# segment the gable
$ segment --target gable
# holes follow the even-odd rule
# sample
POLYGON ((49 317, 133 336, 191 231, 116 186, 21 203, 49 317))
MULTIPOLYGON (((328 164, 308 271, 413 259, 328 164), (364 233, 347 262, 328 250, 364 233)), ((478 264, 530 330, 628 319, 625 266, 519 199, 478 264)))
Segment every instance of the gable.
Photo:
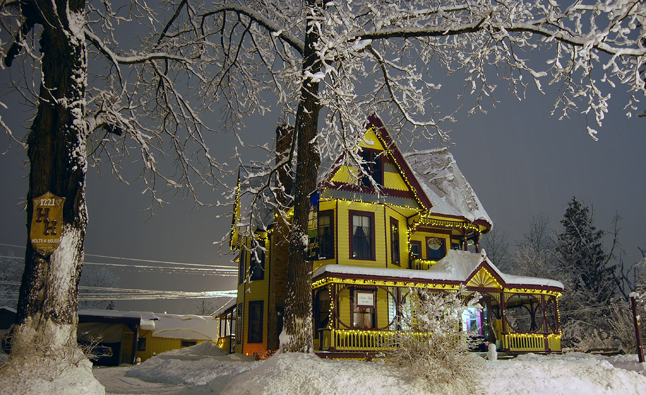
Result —
POLYGON ((378 181, 381 186, 379 193, 372 187, 361 181, 361 172, 358 167, 347 164, 343 156, 338 159, 329 179, 325 184, 324 197, 385 203, 414 208, 419 210, 428 211, 432 206, 412 172, 406 161, 379 118, 374 115, 369 118, 369 128, 359 146, 364 157, 374 158, 369 166, 373 167, 380 166, 376 170, 379 174, 378 181))
POLYGON ((496 278, 482 265, 469 280, 466 285, 469 287, 486 288, 495 288, 502 289, 502 286, 496 278))

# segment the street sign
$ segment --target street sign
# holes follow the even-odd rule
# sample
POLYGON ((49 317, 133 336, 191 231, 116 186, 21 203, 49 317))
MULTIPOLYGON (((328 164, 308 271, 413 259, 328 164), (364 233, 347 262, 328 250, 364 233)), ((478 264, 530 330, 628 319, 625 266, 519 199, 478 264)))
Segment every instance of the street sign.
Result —
POLYGON ((33 199, 33 207, 34 211, 32 216, 30 236, 31 243, 34 249, 39 253, 46 256, 50 255, 58 246, 60 243, 61 230, 63 222, 63 206, 65 199, 48 192, 41 196, 33 199))

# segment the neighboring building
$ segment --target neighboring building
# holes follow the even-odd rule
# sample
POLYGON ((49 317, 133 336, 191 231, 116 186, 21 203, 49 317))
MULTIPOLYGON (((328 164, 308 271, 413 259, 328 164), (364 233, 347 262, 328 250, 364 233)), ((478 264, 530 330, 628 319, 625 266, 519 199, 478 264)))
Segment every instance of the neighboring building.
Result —
MULTIPOLYGON (((379 187, 374 187, 368 177, 359 177, 359 171, 341 157, 331 166, 321 166, 321 173, 326 175, 319 183, 319 202, 310 222, 310 249, 314 273, 312 283, 314 343, 318 354, 333 357, 349 357, 382 351, 389 347, 396 331, 402 330, 396 318, 414 309, 411 296, 417 288, 442 292, 457 290, 461 284, 482 294, 483 312, 473 311, 463 316, 464 329, 476 331, 486 341, 496 343, 499 351, 508 353, 560 351, 558 299, 564 287, 557 281, 509 275, 500 272, 479 248, 480 237, 491 230, 493 224, 471 187, 458 168, 451 154, 444 148, 403 155, 378 117, 370 116, 365 141, 360 144, 360 155, 367 163, 365 167, 379 187), (468 253, 469 245, 476 253, 468 253)), ((235 352, 251 354, 277 348, 277 339, 282 327, 282 314, 284 310, 287 260, 287 229, 275 214, 270 197, 264 196, 265 205, 258 205, 251 214, 247 197, 240 195, 236 202, 231 243, 232 248, 238 251, 239 274, 237 303, 226 311, 232 318, 237 315, 235 334, 235 352)), ((277 149, 279 156, 287 144, 282 137, 291 135, 278 128, 277 133, 277 149)), ((289 191, 290 183, 285 173, 277 174, 289 191)))
POLYGON ((147 312, 129 312, 109 310, 79 310, 78 342, 82 344, 94 344, 100 352, 95 363, 114 366, 124 363, 135 363, 138 357, 142 362, 157 354, 167 351, 191 346, 206 341, 217 342, 219 322, 216 318, 209 316, 166 314, 147 312))
MULTIPOLYGON (((217 342, 219 335, 219 319, 209 316, 166 314, 144 312, 87 309, 78 311, 79 320, 77 335, 78 342, 86 351, 90 351, 93 356, 93 363, 100 365, 116 366, 123 363, 134 364, 138 358, 143 361, 157 354, 167 351, 192 346, 205 341, 217 342)), ((16 320, 16 310, 6 307, 0 307, 0 339, 16 320)))

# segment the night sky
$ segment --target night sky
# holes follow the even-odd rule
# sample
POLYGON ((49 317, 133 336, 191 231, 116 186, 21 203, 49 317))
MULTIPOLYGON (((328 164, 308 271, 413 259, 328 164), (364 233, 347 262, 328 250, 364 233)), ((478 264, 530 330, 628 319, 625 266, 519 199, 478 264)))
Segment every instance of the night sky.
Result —
MULTIPOLYGON (((527 99, 521 102, 498 86, 495 108, 490 101, 484 105, 489 113, 467 116, 467 109, 475 98, 467 96, 456 101, 463 76, 437 78, 445 86, 434 100, 440 111, 450 112, 462 103, 457 123, 445 126, 451 133, 452 144, 449 149, 498 229, 507 233, 511 244, 521 239, 532 213, 543 213, 549 216, 552 229, 561 231, 559 222, 570 199, 574 196, 588 204, 593 203, 597 229, 609 229, 611 218, 617 213, 622 216, 620 240, 625 263, 634 263, 642 257, 636 247, 646 247, 646 236, 642 227, 646 222, 646 180, 643 173, 646 168, 646 156, 642 153, 646 145, 646 118, 626 118, 624 108, 627 98, 623 85, 612 91, 611 110, 601 128, 594 124, 594 117, 571 112, 571 118, 558 121, 558 115, 550 117, 556 87, 547 87, 545 96, 533 88, 528 89, 527 99), (599 141, 595 141, 587 134, 586 123, 598 130, 599 141)), ((161 196, 170 203, 152 216, 146 210, 150 204, 150 198, 141 194, 145 187, 137 177, 142 167, 126 160, 122 169, 130 185, 121 184, 105 167, 102 179, 92 167, 88 171, 87 194, 89 222, 85 244, 86 254, 204 264, 230 264, 231 255, 220 255, 214 242, 221 239, 230 225, 230 215, 217 221, 217 215, 227 214, 224 208, 193 208, 192 202, 167 193, 161 196)), ((26 237, 26 216, 21 203, 26 195, 28 167, 26 153, 3 134, 0 140, 0 208, 0 255, 12 254, 22 256, 25 249, 6 245, 25 246, 26 237)), ((200 291, 234 289, 236 278, 173 273, 143 273, 136 270, 113 270, 119 280, 118 287, 131 288, 200 291)), ((21 126, 35 111, 19 104, 14 96, 0 98, 10 109, 0 109, 0 117, 21 137, 27 134, 21 126)), ((117 309, 149 310, 188 313, 195 311, 195 302, 185 301, 116 302, 117 309)), ((274 111, 263 118, 250 119, 243 133, 254 143, 272 142, 278 113, 274 111)), ((227 161, 237 140, 230 134, 212 136, 212 152, 227 161)), ((203 187, 199 196, 208 204, 222 199, 220 190, 212 191, 203 187)), ((108 259, 88 256, 87 262, 115 262, 108 259)), ((439 141, 418 145, 419 149, 435 148, 439 141)), ((9 73, 2 69, 0 79, 5 82, 9 73)), ((217 123, 216 114, 211 121, 217 123)))

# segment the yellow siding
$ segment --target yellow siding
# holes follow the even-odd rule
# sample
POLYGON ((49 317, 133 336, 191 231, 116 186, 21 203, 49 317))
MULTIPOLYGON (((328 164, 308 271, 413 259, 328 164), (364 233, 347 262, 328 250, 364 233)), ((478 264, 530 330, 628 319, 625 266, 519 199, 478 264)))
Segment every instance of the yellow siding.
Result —
POLYGON ((344 166, 340 167, 332 178, 331 181, 335 183, 343 183, 357 185, 358 183, 358 178, 359 172, 356 168, 344 166))
POLYGON ((436 237, 442 239, 444 239, 447 250, 451 248, 451 243, 450 236, 446 234, 425 232, 421 232, 417 231, 411 235, 411 241, 420 241, 422 248, 421 254, 422 252, 422 259, 427 259, 426 237, 436 237))
POLYGON ((378 323, 376 328, 383 328, 387 326, 389 322, 388 321, 388 308, 387 304, 388 300, 386 291, 382 289, 377 289, 377 313, 378 323))
MULTIPOLYGON (((269 300, 268 296, 269 290, 269 281, 271 254, 270 244, 267 238, 265 245, 265 267, 264 278, 261 280, 251 280, 247 283, 238 284, 238 293, 237 304, 244 303, 243 311, 242 340, 242 351, 236 345, 236 353, 241 351, 251 356, 254 352, 264 352, 267 348, 267 333, 268 311, 269 300), (251 301, 263 301, 263 343, 248 343, 249 306, 251 301)), ((248 250, 245 262, 245 274, 249 269, 249 265, 251 261, 248 250)), ((236 333, 236 337, 241 335, 236 333)), ((249 240, 247 245, 249 246, 249 240)))
POLYGON ((373 131, 368 131, 365 135, 364 139, 368 141, 370 143, 367 143, 363 141, 361 141, 358 145, 363 148, 368 148, 378 150, 384 150, 384 148, 379 139, 373 131))
MULTIPOLYGON (((351 326, 352 324, 351 316, 350 311, 350 293, 349 289, 344 289, 339 295, 337 309, 340 321, 346 325, 351 326)), ((339 328, 345 328, 343 325, 339 324, 339 328)))
POLYGON ((386 246, 384 217, 383 206, 374 204, 357 202, 339 201, 338 228, 338 260, 339 264, 355 266, 376 267, 386 267, 386 257, 387 250, 386 246), (374 225, 375 229, 375 250, 376 260, 368 260, 352 259, 350 256, 350 234, 351 236, 350 210, 373 213, 375 221, 374 225))
POLYGON ((399 173, 389 172, 384 172, 384 187, 387 188, 404 191, 408 191, 409 189, 404 180, 399 173))

